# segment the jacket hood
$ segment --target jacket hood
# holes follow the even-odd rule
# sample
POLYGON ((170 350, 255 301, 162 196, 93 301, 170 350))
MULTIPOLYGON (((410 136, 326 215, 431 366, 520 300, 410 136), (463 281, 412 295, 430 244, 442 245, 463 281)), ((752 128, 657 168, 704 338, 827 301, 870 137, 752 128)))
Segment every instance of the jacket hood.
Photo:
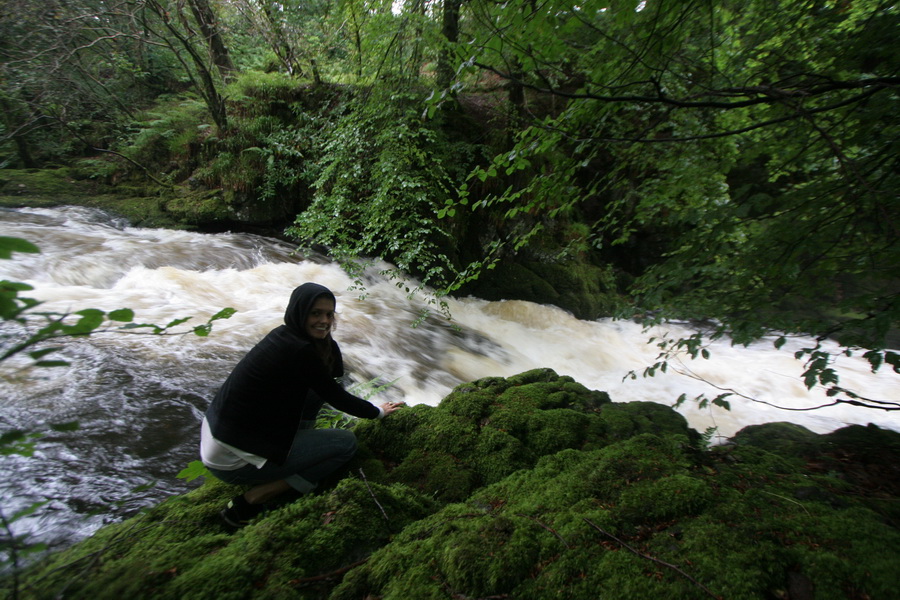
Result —
POLYGON ((325 296, 332 300, 336 305, 336 299, 333 293, 327 288, 321 285, 314 283, 305 283, 294 289, 292 293, 284 317, 285 325, 291 330, 302 337, 306 338, 305 325, 310 311, 315 301, 321 296, 325 296))

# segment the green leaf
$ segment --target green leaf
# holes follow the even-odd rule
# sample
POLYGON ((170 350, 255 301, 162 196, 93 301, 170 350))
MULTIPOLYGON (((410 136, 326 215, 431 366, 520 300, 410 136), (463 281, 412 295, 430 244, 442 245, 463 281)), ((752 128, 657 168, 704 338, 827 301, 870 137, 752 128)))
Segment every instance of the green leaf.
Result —
POLYGON ((26 436, 25 432, 20 430, 11 430, 13 431, 4 432, 0 437, 0 446, 6 445, 24 440, 26 436))
POLYGON ((129 330, 134 329, 149 328, 154 329, 154 333, 161 333, 163 329, 158 326, 153 324, 143 323, 129 323, 121 327, 122 330, 129 330))
POLYGON ((78 430, 80 427, 80 423, 77 421, 66 422, 53 424, 49 425, 54 431, 63 432, 70 432, 78 430))
POLYGON ((32 253, 40 253, 39 247, 23 239, 12 237, 0 236, 0 259, 10 259, 13 252, 32 253))
POLYGON ((712 404, 718 406, 727 410, 730 410, 730 403, 724 399, 732 395, 731 393, 725 393, 718 396, 712 400, 712 404))
POLYGON ((156 481, 136 486, 129 491, 133 493, 138 493, 143 492, 156 487, 157 483, 156 481))
POLYGON ((34 439, 41 437, 41 435, 36 433, 29 433, 19 430, 14 430, 3 433, 0 437, 0 455, 6 456, 10 455, 33 456, 35 447, 34 439))
POLYGON ((14 295, 20 291, 29 291, 34 289, 33 287, 25 283, 19 282, 13 282, 5 280, 0 281, 0 293, 11 293, 14 295))
POLYGON ((205 466, 201 461, 192 461, 182 470, 175 476, 180 479, 184 479, 191 482, 199 477, 205 477, 209 475, 209 472, 205 466))
POLYGON ((900 373, 900 354, 895 352, 889 351, 885 353, 884 361, 892 366, 895 373, 900 373))
POLYGON ((234 315, 237 311, 236 309, 228 307, 221 310, 211 317, 210 316, 209 322, 223 319, 227 319, 234 315))
POLYGON ((34 359, 38 359, 49 354, 57 351, 61 349, 60 347, 54 347, 50 348, 45 348, 40 350, 34 351, 28 353, 29 356, 34 359))
POLYGON ((12 523, 20 519, 28 516, 32 514, 42 507, 50 502, 50 500, 44 500, 33 503, 27 507, 18 511, 12 515, 9 519, 12 523))
POLYGON ((127 323, 133 321, 134 317, 134 311, 130 309, 124 308, 123 309, 115 310, 111 312, 107 315, 110 320, 120 322, 125 322, 127 323))
POLYGON ((191 317, 185 317, 187 318, 182 318, 173 320, 166 325, 164 329, 168 329, 184 323, 189 320, 190 320, 191 317))
POLYGON ((104 312, 97 309, 85 309, 74 313, 82 317, 73 325, 62 326, 62 331, 69 335, 80 336, 86 336, 99 327, 103 323, 105 316, 104 312))

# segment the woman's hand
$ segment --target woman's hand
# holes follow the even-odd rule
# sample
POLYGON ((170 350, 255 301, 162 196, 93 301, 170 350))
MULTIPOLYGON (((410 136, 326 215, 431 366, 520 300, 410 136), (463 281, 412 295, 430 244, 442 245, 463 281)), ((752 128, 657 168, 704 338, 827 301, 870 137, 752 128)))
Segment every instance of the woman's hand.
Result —
POLYGON ((401 401, 396 402, 386 402, 380 405, 384 415, 386 416, 402 407, 406 406, 405 402, 401 401))

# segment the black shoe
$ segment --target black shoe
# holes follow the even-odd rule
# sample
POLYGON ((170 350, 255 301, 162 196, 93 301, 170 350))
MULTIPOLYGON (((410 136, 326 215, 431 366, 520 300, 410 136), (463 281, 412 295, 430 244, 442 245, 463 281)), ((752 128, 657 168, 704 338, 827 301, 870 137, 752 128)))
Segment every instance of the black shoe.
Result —
POLYGON ((219 513, 222 520, 229 526, 236 529, 245 526, 254 518, 266 510, 264 504, 249 504, 242 494, 230 500, 226 508, 219 513))

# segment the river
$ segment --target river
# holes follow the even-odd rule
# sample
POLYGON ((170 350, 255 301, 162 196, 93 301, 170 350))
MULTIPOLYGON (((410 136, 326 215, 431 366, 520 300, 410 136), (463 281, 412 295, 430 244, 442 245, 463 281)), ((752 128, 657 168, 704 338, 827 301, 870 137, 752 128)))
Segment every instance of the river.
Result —
MULTIPOLYGON (((804 366, 792 354, 811 341, 796 338, 777 352, 769 339, 746 348, 716 342, 709 360, 673 362, 667 373, 633 380, 626 376, 653 363, 658 351, 649 337, 689 335, 691 329, 677 323, 647 333, 631 321, 582 321, 555 307, 519 301, 488 302, 471 297, 448 301, 455 327, 437 315, 412 328, 424 305, 371 267, 363 300, 346 273, 320 256, 299 257, 282 241, 246 234, 211 234, 136 228, 96 210, 68 207, 54 209, 0 210, 0 235, 24 238, 40 246, 41 254, 15 254, 12 260, 0 260, 0 279, 25 282, 36 288, 22 295, 43 301, 42 309, 57 311, 134 309, 137 322, 164 324, 176 318, 193 317, 187 324, 200 324, 224 307, 238 311, 229 320, 217 321, 209 337, 106 334, 66 342, 58 355, 70 361, 70 367, 26 369, 15 359, 0 365, 0 434, 16 429, 42 433, 31 456, 0 456, 0 509, 8 517, 36 502, 49 501, 33 514, 15 522, 15 531, 56 548, 82 538, 104 525, 194 486, 174 476, 197 456, 199 421, 212 395, 242 354, 280 322, 290 291, 300 283, 313 280, 332 289, 338 298, 339 324, 334 337, 340 342, 351 382, 394 382, 372 400, 436 405, 456 384, 487 376, 507 376, 538 367, 550 367, 593 389, 608 391, 615 402, 647 400, 671 405, 679 395, 715 397, 724 387, 761 401, 731 400, 732 411, 686 403, 679 411, 701 432, 715 426, 720 440, 751 424, 790 420, 822 434, 852 423, 870 423, 900 431, 900 415, 845 406, 800 413, 773 407, 805 408, 829 403, 822 389, 807 390, 799 378, 804 366), (78 429, 54 432, 48 425, 75 421, 78 429)), ((873 375, 863 360, 844 357, 837 365, 843 385, 880 400, 900 402, 900 385, 888 369, 873 375)))

